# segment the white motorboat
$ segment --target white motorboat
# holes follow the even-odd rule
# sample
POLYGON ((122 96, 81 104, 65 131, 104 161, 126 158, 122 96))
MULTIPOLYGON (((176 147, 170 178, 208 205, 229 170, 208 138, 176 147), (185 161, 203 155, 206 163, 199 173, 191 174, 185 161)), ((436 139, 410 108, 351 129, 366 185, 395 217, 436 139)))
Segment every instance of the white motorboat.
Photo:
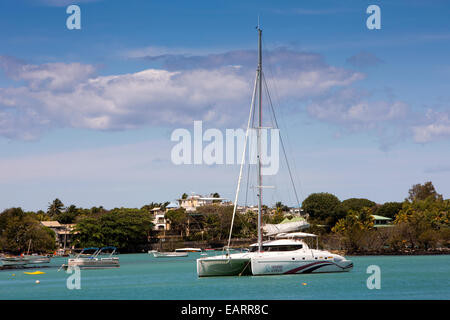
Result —
POLYGON ((29 262, 27 263, 32 264, 41 264, 50 263, 51 259, 49 256, 37 255, 24 255, 25 258, 28 259, 29 262))
POLYGON ((184 257, 188 256, 188 252, 152 252, 153 256, 156 258, 165 258, 180 257, 184 257))
POLYGON ((175 252, 202 252, 202 249, 198 248, 178 248, 180 249, 176 249, 175 252))
POLYGON ((20 255, 22 256, 1 257, 0 260, 0 266, 3 267, 14 267, 29 266, 33 266, 39 264, 49 263, 51 258, 47 256, 35 255, 20 255))
MULTIPOLYGON (((285 225, 270 225, 262 226, 262 191, 266 186, 262 186, 261 134, 262 124, 262 96, 264 75, 262 71, 262 57, 261 40, 262 30, 258 27, 258 65, 247 128, 242 159, 235 198, 232 218, 226 254, 197 259, 197 273, 199 277, 214 276, 263 275, 327 272, 342 272, 352 270, 353 262, 341 256, 323 250, 311 249, 303 239, 307 237, 316 237, 315 235, 298 232, 294 233, 286 233, 306 228, 310 225, 303 220, 285 225), (250 247, 249 252, 230 254, 229 250, 234 219, 236 211, 248 137, 250 129, 251 119, 255 118, 254 108, 257 92, 258 94, 259 109, 257 117, 259 124, 251 129, 257 130, 257 183, 255 187, 258 191, 258 223, 257 227, 258 237, 258 242, 250 247), (267 236, 275 236, 279 239, 263 242, 263 230, 267 236)), ((281 139, 281 144, 295 193, 296 198, 299 203, 283 144, 281 139)), ((272 114, 275 119, 275 113, 272 107, 272 114)))
POLYGON ((78 267, 81 269, 92 269, 115 268, 120 268, 119 257, 113 257, 116 251, 116 247, 104 247, 100 248, 94 247, 90 248, 85 248, 74 258, 68 259, 68 264, 61 267, 65 268, 78 267), (101 255, 107 254, 107 251, 111 251, 108 257, 101 257, 101 255), (86 252, 93 252, 91 255, 86 256, 86 252))
POLYGON ((28 264, 29 262, 30 261, 26 258, 21 256, 16 256, 18 257, 1 257, 0 260, 0 266, 5 267, 24 266, 28 264))

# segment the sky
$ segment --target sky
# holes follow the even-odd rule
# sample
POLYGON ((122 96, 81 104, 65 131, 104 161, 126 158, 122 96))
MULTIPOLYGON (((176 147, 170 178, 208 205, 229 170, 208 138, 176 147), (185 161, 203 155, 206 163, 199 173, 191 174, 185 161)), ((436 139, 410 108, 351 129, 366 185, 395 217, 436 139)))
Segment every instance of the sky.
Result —
MULTIPOLYGON (((183 192, 207 195, 215 192, 233 201, 239 174, 239 164, 173 164, 170 153, 176 143, 170 138, 178 127, 193 132, 194 121, 203 121, 203 128, 232 129, 246 127, 257 63, 257 20, 263 31, 263 68, 287 152, 300 202, 313 192, 330 192, 342 200, 354 197, 367 198, 380 204, 390 201, 404 201, 411 185, 432 181, 437 191, 446 198, 450 198, 450 4, 446 1, 287 1, 204 1, 84 0, 75 2, 63 0, 17 0, 0 2, 0 179, 0 208, 21 207, 27 210, 46 210, 49 202, 58 197, 67 206, 140 207, 151 202, 175 201, 183 192), (375 3, 381 10, 381 29, 368 29, 366 9, 375 3), (68 30, 66 22, 71 14, 65 10, 74 3, 81 9, 81 29, 68 30)), ((264 191, 263 202, 272 206, 277 200, 292 206, 297 203, 286 167, 282 162, 278 176, 263 177, 263 182, 274 186, 264 191)), ((239 194, 239 203, 255 201, 255 188, 239 194)))

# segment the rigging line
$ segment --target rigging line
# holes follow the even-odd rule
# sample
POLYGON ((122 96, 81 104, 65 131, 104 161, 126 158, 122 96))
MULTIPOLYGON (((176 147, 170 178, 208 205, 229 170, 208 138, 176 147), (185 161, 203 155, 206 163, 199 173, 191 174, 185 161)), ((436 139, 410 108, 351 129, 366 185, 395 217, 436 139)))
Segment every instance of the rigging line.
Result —
MULTIPOLYGON (((267 64, 269 68, 270 75, 273 80, 272 82, 274 87, 275 98, 278 106, 280 105, 279 101, 280 101, 278 94, 278 90, 276 84, 272 66, 270 62, 271 60, 271 55, 270 55, 268 50, 266 50, 265 53, 268 58, 267 60, 267 64)), ((287 143, 287 149, 289 152, 293 160, 293 170, 296 178, 299 184, 300 191, 302 194, 302 185, 301 180, 299 177, 295 159, 293 156, 291 143, 290 142, 289 136, 286 135, 287 143)), ((281 120, 283 120, 283 113, 281 107, 280 110, 282 116, 281 120)), ((262 39, 263 43, 264 45, 264 39, 262 39)))
MULTIPOLYGON (((247 181, 246 190, 245 203, 244 207, 246 208, 248 203, 248 197, 249 183, 250 179, 251 165, 250 157, 249 155, 247 170, 247 181)), ((253 108, 252 116, 252 120, 251 127, 254 128, 255 116, 255 108, 253 108)))
MULTIPOLYGON (((300 209, 300 204, 297 192, 295 186, 290 167, 287 157, 285 149, 283 140, 281 134, 279 136, 284 156, 285 156, 286 163, 289 173, 291 181, 293 187, 297 202, 297 204, 300 209)), ((279 130, 279 128, 272 102, 265 78, 264 73, 262 73, 262 79, 263 77, 265 87, 267 92, 269 103, 271 107, 271 111, 272 111, 276 126, 279 130)))
POLYGON ((249 131, 250 123, 252 115, 255 100, 256 94, 257 82, 260 76, 262 75, 258 75, 258 71, 257 74, 255 78, 254 88, 251 103, 250 111, 247 128, 245 138, 243 151, 238 182, 237 187, 234 204, 233 210, 232 221, 231 221, 229 237, 228 242, 227 249, 228 251, 230 246, 231 240, 232 232, 237 205, 238 197, 239 193, 243 167, 245 160, 246 149, 249 131))

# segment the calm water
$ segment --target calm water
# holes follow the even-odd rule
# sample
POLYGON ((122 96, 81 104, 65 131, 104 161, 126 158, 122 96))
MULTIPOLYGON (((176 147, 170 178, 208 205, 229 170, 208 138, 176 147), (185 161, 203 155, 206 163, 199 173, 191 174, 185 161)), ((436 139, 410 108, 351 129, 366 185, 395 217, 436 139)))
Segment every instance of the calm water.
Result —
POLYGON ((66 286, 66 280, 69 275, 64 270, 58 271, 59 266, 67 261, 67 258, 56 258, 46 267, 23 270, 0 270, 0 299, 149 299, 170 300, 193 299, 197 300, 206 299, 236 300, 243 299, 280 299, 285 300, 296 299, 450 299, 450 255, 428 256, 374 256, 350 257, 354 262, 355 268, 349 273, 291 275, 276 276, 199 278, 196 274, 195 259, 199 257, 199 253, 191 253, 187 258, 157 259, 147 254, 139 254, 119 255, 121 265, 119 269, 81 270, 81 290, 69 290, 66 286), (381 269, 381 290, 369 290, 366 285, 367 276, 366 270, 369 265, 378 265, 381 269), (23 272, 32 272, 37 270, 45 272, 41 275, 28 275, 23 272))

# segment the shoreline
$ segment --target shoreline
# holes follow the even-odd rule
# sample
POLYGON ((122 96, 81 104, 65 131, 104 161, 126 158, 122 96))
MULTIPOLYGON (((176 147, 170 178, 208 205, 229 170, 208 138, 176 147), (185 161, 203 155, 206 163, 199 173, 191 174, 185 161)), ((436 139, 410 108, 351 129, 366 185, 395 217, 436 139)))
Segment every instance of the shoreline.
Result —
POLYGON ((352 253, 340 250, 327 250, 331 252, 342 255, 349 256, 416 256, 423 255, 421 256, 434 255, 450 255, 450 250, 445 249, 447 250, 433 250, 427 251, 423 250, 413 251, 386 252, 376 252, 368 251, 352 252, 352 253))

